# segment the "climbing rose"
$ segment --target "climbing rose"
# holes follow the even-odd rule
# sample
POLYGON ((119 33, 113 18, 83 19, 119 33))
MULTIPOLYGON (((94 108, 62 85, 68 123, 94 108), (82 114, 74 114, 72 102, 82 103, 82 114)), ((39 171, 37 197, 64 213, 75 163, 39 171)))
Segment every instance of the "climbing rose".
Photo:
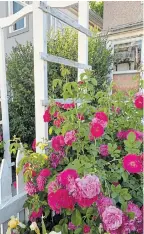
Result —
POLYGON ((60 175, 57 176, 57 180, 61 185, 66 186, 68 185, 71 179, 75 179, 78 178, 78 174, 76 170, 72 169, 68 169, 66 170, 65 170, 58 174, 60 175))
POLYGON ((121 131, 120 130, 117 134, 117 138, 121 140, 127 139, 129 133, 133 132, 135 134, 136 138, 136 140, 138 140, 142 141, 143 139, 143 133, 134 129, 131 129, 127 130, 123 131, 125 130, 121 131))
POLYGON ((101 145, 100 146, 100 154, 105 157, 109 155, 108 149, 108 145, 103 145, 105 144, 101 145))
POLYGON ((45 112, 43 116, 44 122, 48 122, 48 123, 52 120, 51 117, 50 110, 50 106, 45 112))
POLYGON ((35 221, 36 219, 41 217, 43 212, 41 207, 40 209, 39 207, 39 210, 37 212, 35 211, 32 212, 29 219, 30 219, 31 222, 35 221))
POLYGON ((34 139, 32 145, 33 152, 34 151, 36 151, 36 139, 34 139))
POLYGON ((40 191, 44 191, 45 186, 46 182, 46 177, 39 175, 36 180, 38 189, 40 191))
POLYGON ((52 137, 52 141, 51 145, 52 143, 52 148, 56 151, 61 151, 62 147, 65 145, 64 141, 64 137, 61 135, 57 135, 59 136, 52 137))
POLYGON ((98 124, 102 125, 103 129, 104 128, 106 127, 108 122, 108 118, 106 114, 103 112, 97 112, 94 117, 93 122, 96 123, 100 123, 98 124))
POLYGON ((74 209, 75 201, 72 197, 72 196, 69 195, 67 190, 65 189, 60 189, 58 190, 54 193, 50 193, 48 196, 48 203, 52 210, 54 210, 57 214, 60 213, 60 212, 62 208, 67 209, 73 210, 74 209))
POLYGON ((90 132, 93 137, 97 138, 101 137, 104 133, 104 128, 98 123, 92 123, 90 128, 90 132))
POLYGON ((42 169, 40 173, 41 176, 45 177, 49 177, 51 175, 51 171, 47 168, 43 169, 42 169))
POLYGON ((139 93, 137 93, 135 97, 134 104, 137 109, 143 109, 144 102, 144 98, 143 94, 139 93))
POLYGON ((88 225, 85 224, 83 227, 83 230, 84 234, 89 233, 91 229, 88 225))
POLYGON ((118 229, 122 224, 122 213, 123 215, 122 211, 114 206, 109 206, 109 208, 108 206, 102 214, 102 219, 104 224, 106 228, 106 231, 110 231, 118 229))
POLYGON ((72 146, 72 143, 76 141, 76 134, 74 130, 73 130, 71 131, 70 131, 65 134, 64 141, 66 145, 71 146, 72 146))
POLYGON ((142 163, 140 157, 134 154, 130 154, 126 155, 123 159, 123 165, 124 169, 130 173, 138 173, 142 172, 142 163))
POLYGON ((32 196, 33 195, 37 192, 37 188, 36 187, 32 182, 33 181, 30 181, 26 183, 25 188, 25 189, 28 194, 28 195, 32 196))

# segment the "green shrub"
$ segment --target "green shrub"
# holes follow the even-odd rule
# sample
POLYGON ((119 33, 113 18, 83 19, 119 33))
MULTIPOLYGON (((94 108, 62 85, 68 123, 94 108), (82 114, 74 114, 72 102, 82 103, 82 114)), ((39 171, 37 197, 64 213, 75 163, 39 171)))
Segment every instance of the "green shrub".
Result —
MULTIPOLYGON (((10 125, 11 137, 15 135, 19 136, 23 142, 31 143, 35 135, 34 106, 34 86, 33 63, 33 47, 31 43, 27 43, 26 45, 17 44, 15 48, 13 48, 11 53, 7 59, 7 77, 9 88, 9 103, 10 125)), ((96 93, 99 90, 103 89, 103 83, 107 82, 106 76, 109 72, 109 68, 112 60, 111 51, 106 49, 106 38, 101 38, 97 36, 96 38, 89 38, 89 64, 92 65, 94 77, 98 82, 97 88, 95 90, 96 93)), ((54 36, 53 31, 48 37, 48 52, 51 54, 77 61, 78 55, 78 36, 76 31, 68 28, 65 28, 62 33, 58 31, 54 36)), ((77 69, 63 66, 58 64, 50 63, 48 65, 48 73, 49 95, 55 98, 61 97, 61 90, 57 87, 53 93, 52 88, 52 81, 55 79, 60 79, 63 81, 63 85, 66 81, 73 81, 77 79, 77 69)))

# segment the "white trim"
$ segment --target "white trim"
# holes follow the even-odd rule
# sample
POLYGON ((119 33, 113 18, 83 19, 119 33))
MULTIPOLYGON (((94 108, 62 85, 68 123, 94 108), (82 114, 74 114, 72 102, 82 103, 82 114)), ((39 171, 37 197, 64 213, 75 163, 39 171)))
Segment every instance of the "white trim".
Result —
MULTIPOLYGON (((10 26, 9 29, 9 33, 17 32, 22 30, 26 28, 26 17, 24 17, 24 27, 20 28, 21 29, 14 30, 14 26, 13 28, 14 25, 10 26)), ((8 1, 8 14, 9 16, 14 15, 13 10, 13 2, 15 1, 8 1)), ((16 0, 16 2, 24 7, 23 3, 22 5, 20 1, 17 2, 16 0)))
POLYGON ((115 71, 114 70, 113 75, 122 74, 132 74, 135 73, 133 74, 138 73, 136 74, 141 73, 139 71, 135 70, 127 70, 125 71, 115 71))
POLYGON ((134 42, 142 40, 142 36, 138 37, 132 38, 131 37, 126 39, 124 38, 123 38, 116 40, 111 40, 113 41, 113 45, 122 44, 129 43, 130 42, 134 42))

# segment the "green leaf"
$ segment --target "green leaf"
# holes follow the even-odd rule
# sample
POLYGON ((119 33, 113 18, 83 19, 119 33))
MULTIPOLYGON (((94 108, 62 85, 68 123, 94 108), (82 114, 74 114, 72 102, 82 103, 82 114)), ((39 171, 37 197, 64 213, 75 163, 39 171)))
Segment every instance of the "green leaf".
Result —
POLYGON ((136 135, 132 132, 130 132, 127 137, 128 141, 132 143, 135 142, 136 138, 136 135))
POLYGON ((71 220, 74 225, 77 226, 81 224, 82 220, 81 214, 78 209, 75 209, 73 213, 72 212, 71 220))
POLYGON ((75 230, 74 233, 75 234, 80 234, 82 232, 82 228, 79 228, 75 230))
POLYGON ((54 225, 54 229, 56 232, 60 232, 62 230, 62 226, 60 225, 56 225, 55 227, 54 225))
POLYGON ((63 224, 62 227, 61 231, 62 233, 63 234, 68 234, 68 228, 67 224, 63 224))
POLYGON ((86 216, 88 219, 92 216, 94 212, 94 208, 92 207, 90 207, 87 209, 86 216))
POLYGON ((42 234, 47 234, 46 228, 45 225, 43 218, 42 219, 42 234))
POLYGON ((133 212, 129 212, 127 213, 129 218, 132 219, 136 218, 135 217, 135 213, 133 212))

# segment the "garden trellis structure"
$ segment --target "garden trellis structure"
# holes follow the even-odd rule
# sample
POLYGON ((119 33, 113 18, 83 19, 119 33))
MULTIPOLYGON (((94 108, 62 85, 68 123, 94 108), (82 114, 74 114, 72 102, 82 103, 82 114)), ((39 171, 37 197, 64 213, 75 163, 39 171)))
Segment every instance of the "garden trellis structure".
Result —
MULTIPOLYGON (((81 73, 86 69, 91 69, 91 66, 88 65, 88 36, 92 36, 91 32, 88 30, 89 20, 89 7, 87 1, 82 2, 78 2, 79 6, 79 21, 78 23, 62 13, 60 14, 58 10, 54 7, 65 7, 72 4, 77 2, 63 2, 59 1, 55 2, 36 2, 36 1, 29 5, 23 2, 18 2, 24 6, 20 11, 15 14, 5 18, 0 19, 0 73, 1 95, 2 117, 2 122, 1 122, 3 130, 3 138, 6 143, 5 148, 4 158, 1 165, 0 172, 0 216, 1 234, 4 234, 4 228, 3 223, 5 223, 12 215, 17 214, 23 209, 23 205, 26 199, 26 194, 24 190, 24 186, 23 179, 21 174, 16 177, 17 181, 17 192, 16 196, 12 196, 11 185, 12 180, 11 171, 11 165, 12 167, 11 158, 9 152, 9 141, 10 137, 9 128, 8 102, 7 97, 6 72, 5 58, 4 41, 4 29, 14 24, 18 20, 22 18, 28 14, 33 13, 33 34, 34 56, 34 72, 35 94, 35 115, 36 137, 36 141, 40 142, 43 138, 48 139, 48 124, 43 121, 42 115, 47 107, 48 103, 48 91, 47 62, 53 62, 58 63, 77 68, 78 70, 78 80, 81 73), (55 17, 72 27, 79 31, 78 40, 78 62, 73 61, 63 58, 47 54, 47 14, 50 14, 55 17)), ((17 156, 16 163, 17 164, 23 155, 21 150, 19 151, 17 156)), ((60 100, 63 102, 68 102, 72 101, 68 99, 69 100, 60 100)), ((37 147, 37 153, 39 150, 37 147)))

